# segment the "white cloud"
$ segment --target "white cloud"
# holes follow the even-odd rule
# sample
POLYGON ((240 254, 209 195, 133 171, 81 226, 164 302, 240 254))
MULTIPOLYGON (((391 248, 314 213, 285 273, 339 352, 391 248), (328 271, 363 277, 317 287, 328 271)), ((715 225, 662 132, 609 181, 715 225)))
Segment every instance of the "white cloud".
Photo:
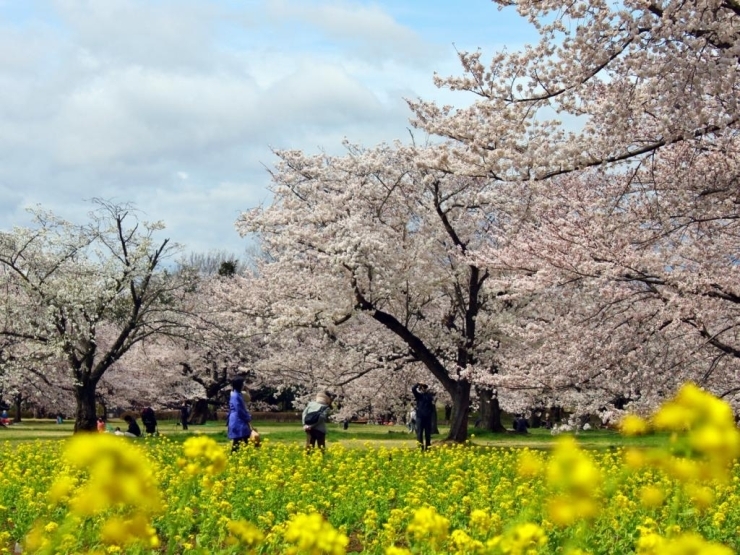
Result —
POLYGON ((57 15, 76 44, 102 62, 109 64, 145 64, 149 66, 172 69, 199 68, 207 67, 214 59, 213 54, 217 44, 217 23, 228 13, 216 2, 180 0, 163 0, 156 2, 137 0, 53 0, 57 15))
POLYGON ((377 5, 368 5, 358 2, 322 2, 303 0, 269 0, 268 5, 268 13, 277 20, 285 20, 315 27, 329 38, 349 48, 351 52, 373 62, 381 63, 387 60, 402 60, 406 63, 427 62, 434 57, 432 53, 439 53, 438 46, 426 41, 415 31, 400 24, 377 5))
POLYGON ((172 73, 132 66, 97 75, 94 79, 81 84, 67 95, 53 123, 61 132, 54 148, 59 163, 71 165, 149 160, 155 158, 186 155, 193 151, 242 138, 256 116, 255 104, 260 93, 249 79, 230 75, 172 73))
POLYGON ((368 145, 406 137, 409 113, 401 97, 439 96, 432 84, 432 72, 456 73, 452 41, 404 21, 389 10, 406 5, 410 14, 420 9, 416 0, 379 0, 386 3, 332 0, 52 0, 26 3, 0 3, 0 220, 7 226, 28 222, 23 207, 39 203, 69 219, 83 219, 90 208, 84 201, 96 197, 137 204, 153 220, 164 220, 168 236, 196 251, 222 248, 237 251, 244 245, 232 226, 239 212, 268 199, 269 177, 264 167, 274 161, 270 147, 340 152, 342 138, 368 145))

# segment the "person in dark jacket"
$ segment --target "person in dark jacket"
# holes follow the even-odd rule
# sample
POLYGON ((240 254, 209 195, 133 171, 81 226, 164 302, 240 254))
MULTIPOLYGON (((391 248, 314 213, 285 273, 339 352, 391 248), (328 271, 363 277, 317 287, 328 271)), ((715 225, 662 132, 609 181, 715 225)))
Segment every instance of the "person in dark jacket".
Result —
POLYGON ((520 414, 514 419, 513 424, 514 432, 520 434, 528 434, 528 430, 529 426, 527 419, 522 415, 520 414))
POLYGON ((229 400, 228 431, 228 438, 232 440, 232 453, 237 451, 242 443, 247 443, 252 432, 251 425, 251 415, 248 411, 243 393, 244 377, 236 377, 231 382, 232 389, 229 400))
POLYGON ((146 433, 152 435, 156 433, 157 423, 154 411, 151 407, 147 407, 142 410, 141 414, 142 422, 144 426, 146 433))
POLYGON ((124 421, 129 425, 126 431, 123 435, 130 437, 141 437, 141 430, 138 424, 135 419, 129 415, 124 416, 124 421))
POLYGON ((423 451, 430 447, 433 421, 433 417, 435 410, 434 398, 427 385, 422 383, 418 383, 411 387, 416 401, 416 428, 417 440, 423 451))
POLYGON ((180 421, 183 430, 188 430, 188 422, 190 414, 190 407, 188 403, 184 402, 180 409, 180 421))

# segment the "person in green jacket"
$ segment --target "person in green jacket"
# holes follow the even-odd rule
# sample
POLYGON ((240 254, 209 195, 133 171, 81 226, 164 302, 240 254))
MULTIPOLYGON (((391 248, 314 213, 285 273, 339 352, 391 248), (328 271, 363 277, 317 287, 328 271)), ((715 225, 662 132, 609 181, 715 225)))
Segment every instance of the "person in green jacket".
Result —
POLYGON ((328 391, 321 391, 316 396, 315 400, 308 403, 303 412, 302 417, 303 428, 306 433, 306 447, 308 451, 317 445, 321 449, 325 448, 326 431, 327 433, 326 423, 328 419, 328 413, 332 405, 335 396, 328 391))

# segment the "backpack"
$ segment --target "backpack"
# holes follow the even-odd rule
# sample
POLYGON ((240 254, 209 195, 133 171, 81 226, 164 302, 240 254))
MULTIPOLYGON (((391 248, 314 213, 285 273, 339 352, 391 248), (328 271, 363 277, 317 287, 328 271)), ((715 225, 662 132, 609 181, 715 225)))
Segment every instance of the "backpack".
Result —
POLYGON ((304 424, 310 426, 314 425, 318 423, 322 415, 328 408, 327 406, 323 406, 321 409, 307 413, 304 419, 304 424))

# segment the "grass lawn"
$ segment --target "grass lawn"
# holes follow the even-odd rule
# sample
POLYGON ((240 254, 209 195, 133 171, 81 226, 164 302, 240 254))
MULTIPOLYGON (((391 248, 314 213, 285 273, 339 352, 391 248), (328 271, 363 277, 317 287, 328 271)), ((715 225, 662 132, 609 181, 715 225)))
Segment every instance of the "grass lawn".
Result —
MULTIPOLYGON (((348 447, 381 446, 416 447, 415 436, 407 431, 405 426, 398 425, 394 426, 367 424, 351 424, 345 431, 340 424, 329 424, 327 443, 340 443, 348 447)), ((22 442, 38 439, 69 438, 73 433, 73 421, 69 420, 60 425, 49 419, 25 419, 20 423, 0 428, 0 442, 22 442)), ((549 448, 557 438, 546 429, 532 429, 528 435, 518 435, 511 433, 498 434, 472 428, 468 431, 471 445, 481 446, 549 448)), ((626 438, 611 430, 590 430, 576 435, 577 441, 586 449, 606 449, 624 446, 650 447, 659 443, 662 439, 657 435, 626 438)), ((175 420, 160 421, 158 428, 160 434, 173 441, 182 441, 194 434, 202 433, 211 435, 219 441, 228 442, 224 421, 209 422, 204 425, 192 425, 184 432, 175 420)), ((255 421, 254 426, 260 433, 262 438, 277 442, 305 442, 305 435, 298 422, 263 422, 255 421)), ((433 436, 432 443, 441 442, 446 436, 448 429, 440 426, 440 434, 433 436)), ((123 420, 113 419, 108 422, 111 426, 125 428, 123 420)))

